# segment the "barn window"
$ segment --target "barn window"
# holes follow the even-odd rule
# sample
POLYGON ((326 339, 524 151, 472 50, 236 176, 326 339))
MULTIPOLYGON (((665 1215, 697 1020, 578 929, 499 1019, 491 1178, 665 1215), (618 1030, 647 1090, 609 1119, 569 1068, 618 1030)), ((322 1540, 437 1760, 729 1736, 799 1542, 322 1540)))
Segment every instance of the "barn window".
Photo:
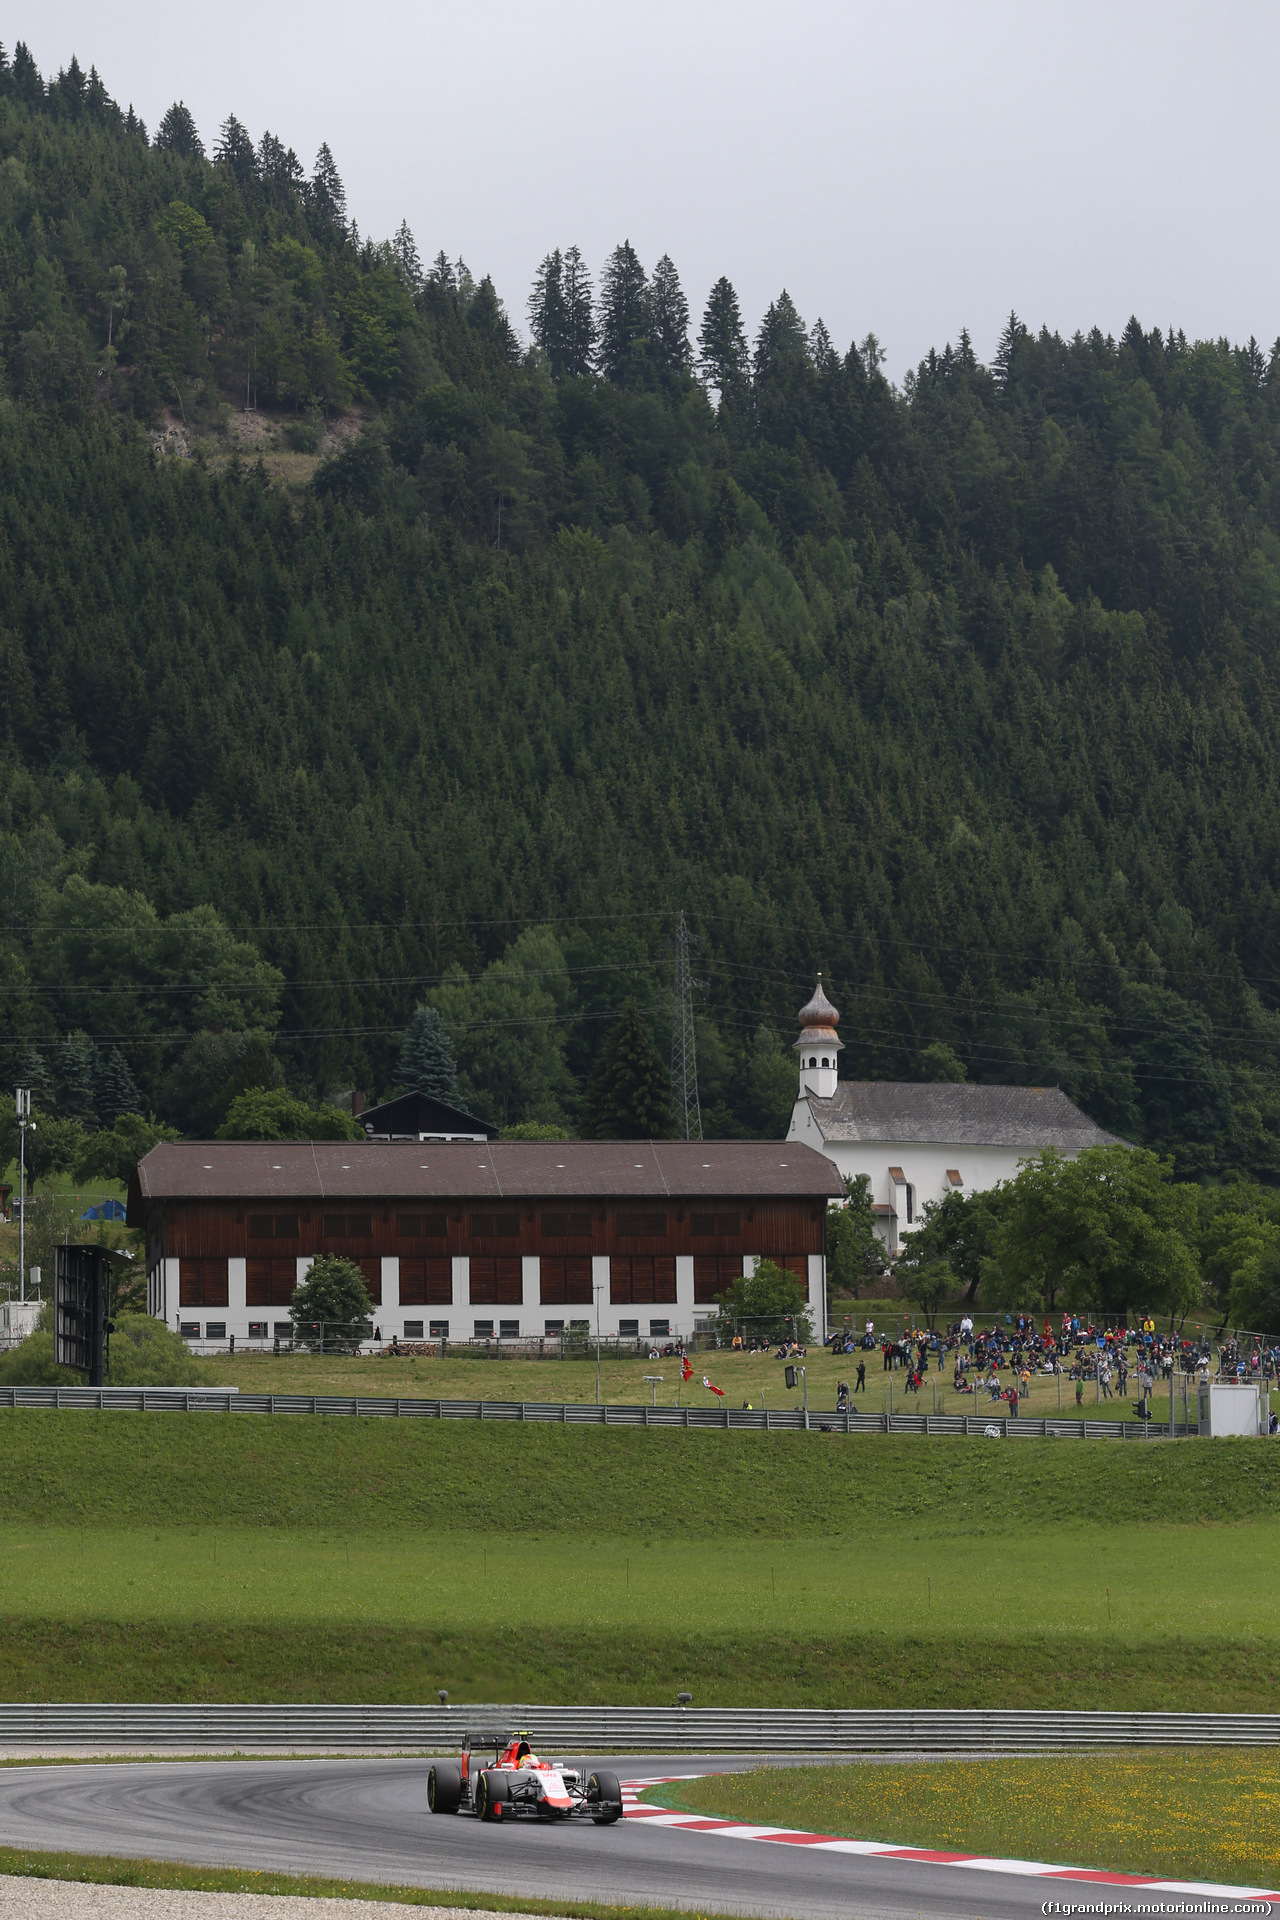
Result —
POLYGON ((624 1237, 637 1237, 664 1236, 667 1229, 666 1213, 620 1212, 617 1218, 617 1232, 624 1237))

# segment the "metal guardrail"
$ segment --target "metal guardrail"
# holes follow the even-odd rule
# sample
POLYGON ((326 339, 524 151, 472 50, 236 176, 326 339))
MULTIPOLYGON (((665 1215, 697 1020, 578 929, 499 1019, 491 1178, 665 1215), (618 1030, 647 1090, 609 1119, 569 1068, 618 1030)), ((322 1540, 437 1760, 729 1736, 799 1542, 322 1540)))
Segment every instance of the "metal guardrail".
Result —
MULTIPOLYGON (((612 1405, 250 1393, 234 1389, 192 1389, 145 1387, 0 1387, 0 1409, 42 1409, 481 1420, 640 1427, 791 1431, 986 1436, 992 1428, 1003 1438, 1157 1439, 1170 1437, 1170 1422, 1149 1422, 912 1413, 867 1413, 794 1409, 738 1409, 725 1406, 657 1407, 649 1405, 612 1405)), ((1174 1421, 1174 1436, 1197 1432, 1196 1424, 1174 1421)))
POLYGON ((459 1744, 463 1732, 479 1725, 527 1729, 546 1750, 615 1750, 659 1753, 1028 1750, 1061 1747, 1135 1745, 1280 1745, 1280 1714, 977 1710, 783 1709, 695 1709, 628 1707, 554 1707, 523 1704, 435 1706, 74 1703, 70 1704, 0 1704, 0 1746, 53 1746, 245 1750, 250 1748, 446 1750, 459 1744))

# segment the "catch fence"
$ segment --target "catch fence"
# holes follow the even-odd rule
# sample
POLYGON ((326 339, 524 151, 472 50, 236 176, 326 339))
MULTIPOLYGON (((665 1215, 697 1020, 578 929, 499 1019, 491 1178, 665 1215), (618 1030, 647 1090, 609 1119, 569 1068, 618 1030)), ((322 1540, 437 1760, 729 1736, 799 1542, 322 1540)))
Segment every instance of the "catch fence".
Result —
MULTIPOLYGON (((0 1387, 0 1409, 112 1411, 450 1420, 477 1420, 628 1427, 804 1432, 847 1435, 884 1433, 1002 1438, 1061 1438, 1154 1440, 1171 1437, 1170 1422, 939 1414, 784 1408, 626 1405, 243 1392, 236 1389, 137 1387, 31 1387, 0 1387)), ((1173 1423, 1173 1437, 1197 1433, 1195 1419, 1173 1423)))
POLYGON ((455 1750, 471 1728, 524 1729, 543 1750, 700 1755, 720 1753, 997 1752, 1154 1745, 1280 1745, 1280 1714, 963 1709, 770 1709, 544 1706, 523 1704, 389 1705, 0 1703, 0 1748, 84 1748, 105 1753, 127 1750, 300 1751, 370 1749, 434 1752, 455 1750))

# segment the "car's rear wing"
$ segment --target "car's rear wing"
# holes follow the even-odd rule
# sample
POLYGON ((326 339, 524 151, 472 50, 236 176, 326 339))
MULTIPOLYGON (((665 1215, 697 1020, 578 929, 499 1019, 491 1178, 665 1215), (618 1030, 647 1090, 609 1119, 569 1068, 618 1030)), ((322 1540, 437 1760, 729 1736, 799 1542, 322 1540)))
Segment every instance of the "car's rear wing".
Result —
POLYGON ((462 1751, 469 1751, 476 1747, 483 1748, 491 1747, 500 1748, 515 1740, 531 1737, 527 1730, 514 1729, 512 1730, 485 1730, 465 1731, 462 1736, 462 1751))

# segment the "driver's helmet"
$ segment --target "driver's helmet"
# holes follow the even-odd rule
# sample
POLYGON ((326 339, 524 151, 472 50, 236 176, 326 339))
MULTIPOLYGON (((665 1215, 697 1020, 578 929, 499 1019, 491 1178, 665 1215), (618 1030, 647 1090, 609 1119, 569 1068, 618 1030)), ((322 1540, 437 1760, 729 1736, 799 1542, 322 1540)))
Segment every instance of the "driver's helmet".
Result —
POLYGON ((515 1756, 516 1764, 520 1765, 529 1757, 531 1750, 529 1743, 526 1739, 521 1738, 518 1744, 515 1756))

